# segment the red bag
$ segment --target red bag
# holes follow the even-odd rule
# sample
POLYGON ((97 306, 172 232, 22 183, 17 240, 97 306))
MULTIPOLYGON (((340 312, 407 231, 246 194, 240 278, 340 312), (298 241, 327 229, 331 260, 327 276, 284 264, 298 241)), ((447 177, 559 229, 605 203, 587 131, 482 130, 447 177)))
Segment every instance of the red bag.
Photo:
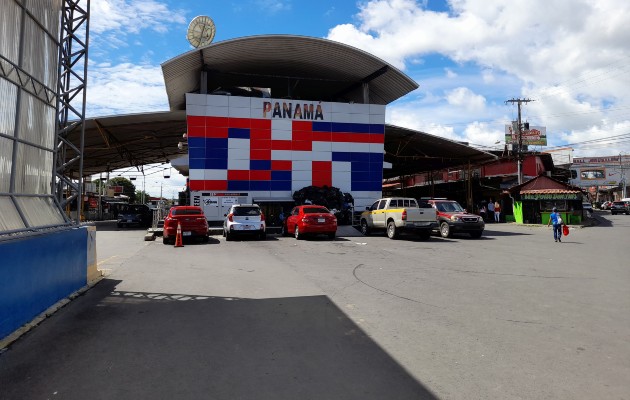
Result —
POLYGON ((566 225, 564 225, 563 228, 563 234, 564 236, 568 236, 569 234, 569 227, 566 225))

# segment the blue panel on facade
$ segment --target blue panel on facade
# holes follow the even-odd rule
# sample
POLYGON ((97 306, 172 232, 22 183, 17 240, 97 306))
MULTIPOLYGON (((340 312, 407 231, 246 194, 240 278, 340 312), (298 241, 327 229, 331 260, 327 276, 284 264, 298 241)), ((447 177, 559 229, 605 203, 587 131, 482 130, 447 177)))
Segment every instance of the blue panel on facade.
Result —
POLYGON ((206 147, 208 148, 227 149, 228 147, 228 139, 226 138, 207 138, 205 139, 206 143, 206 147))
POLYGON ((250 137, 250 129, 244 128, 228 128, 228 138, 232 138, 249 139, 250 137))
POLYGON ((271 160, 250 160, 250 170, 271 170, 271 160))
POLYGON ((192 137, 187 139, 189 149, 192 148, 205 148, 206 146, 206 139, 204 138, 196 137, 192 137))
POLYGON ((291 181, 292 179, 292 172, 290 171, 271 171, 271 180, 274 181, 291 181))
POLYGON ((88 235, 85 227, 65 231, 8 241, 0 243, 0 275, 2 279, 2 286, 0 290, 0 340, 59 301, 87 284, 87 245, 88 235))
POLYGON ((189 161, 189 169, 205 169, 206 158, 190 158, 189 161))
POLYGON ((363 181, 363 182, 371 180, 370 179, 370 172, 367 170, 359 170, 355 171, 354 168, 351 174, 351 181, 352 183, 357 182, 363 181))
POLYGON ((251 190, 249 189, 249 185, 250 181, 249 181, 230 180, 229 182, 228 180, 228 190, 232 191, 237 190, 251 190))
POLYGON ((269 181, 250 181, 249 184, 249 190, 266 191, 270 190, 271 188, 271 182, 269 181))
POLYGON ((334 132, 357 133, 370 133, 370 124, 348 123, 331 123, 331 131, 334 132))
POLYGON ((219 159, 228 159, 228 149, 226 148, 212 148, 208 147, 205 152, 205 156, 206 158, 219 159))
POLYGON ((382 171, 383 167, 383 164, 381 163, 369 163, 369 170, 372 172, 377 172, 382 171))
POLYGON ((275 191, 291 191, 292 189, 292 182, 290 181, 280 181, 272 180, 270 190, 275 191))
POLYGON ((365 172, 370 171, 370 163, 368 162, 352 162, 352 167, 351 165, 352 172, 364 171, 365 172))
POLYGON ((384 160, 384 154, 382 153, 369 153, 369 159, 370 163, 378 163, 382 164, 384 160))
POLYGON ((348 162, 352 161, 352 153, 350 152, 332 152, 332 161, 337 161, 348 162))
POLYGON ((356 152, 352 153, 352 161, 355 162, 364 162, 369 163, 370 159, 370 154, 372 153, 363 153, 356 152))
POLYGON ((206 156, 206 149, 202 147, 189 147, 189 159, 198 158, 205 158, 206 156))
POLYGON ((227 156, 226 158, 220 159, 205 159, 205 169, 217 169, 226 170, 228 167, 228 161, 227 156))
POLYGON ((313 131, 322 132, 331 132, 332 123, 328 122, 313 122, 312 125, 312 129, 313 131))
POLYGON ((375 133, 384 134, 385 132, 385 125, 383 124, 370 124, 370 133, 375 133))

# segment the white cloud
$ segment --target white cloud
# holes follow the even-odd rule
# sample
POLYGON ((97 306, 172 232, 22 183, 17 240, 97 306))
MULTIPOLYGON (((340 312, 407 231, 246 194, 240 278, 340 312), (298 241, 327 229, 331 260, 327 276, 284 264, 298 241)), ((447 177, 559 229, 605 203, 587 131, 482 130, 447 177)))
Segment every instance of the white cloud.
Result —
POLYGON ((144 29, 148 29, 158 32, 163 33, 169 30, 170 25, 187 23, 183 11, 170 9, 164 2, 153 0, 99 0, 91 2, 91 8, 90 31, 99 34, 109 31, 114 31, 122 34, 133 33, 137 33, 144 29))
MULTIPOLYGON (((417 107, 406 111, 404 115, 393 110, 390 122, 404 124, 413 121, 425 121, 421 126, 449 126, 455 120, 461 121, 451 129, 436 128, 440 135, 470 136, 474 139, 473 131, 487 129, 489 137, 502 130, 505 110, 498 104, 512 97, 531 97, 537 101, 526 106, 535 124, 546 126, 550 137, 568 143, 583 141, 596 132, 622 132, 629 120, 630 62, 627 50, 630 39, 630 3, 613 0, 585 0, 549 2, 545 0, 515 0, 508 2, 490 2, 483 0, 450 0, 448 13, 427 10, 426 3, 409 0, 373 0, 362 3, 356 17, 358 23, 339 25, 329 30, 328 38, 360 48, 384 59, 400 69, 415 68, 409 73, 419 81, 420 90, 400 102, 413 101, 417 107), (426 79, 416 61, 432 55, 441 55, 455 62, 459 67, 451 69, 457 78, 447 73, 445 77, 426 79), (418 106, 417 99, 427 95, 433 101, 418 106), (457 115, 469 116, 466 126, 457 115), (435 103, 436 93, 447 93, 435 103), (496 120, 496 125, 483 125, 491 119, 496 120), (463 75, 458 68, 465 68, 469 72, 463 75), (513 90, 509 90, 501 83, 508 83, 513 90), (469 88, 470 93, 457 87, 469 88), (489 112, 496 112, 493 119, 489 112)), ((630 152, 630 142, 601 150, 605 154, 625 147, 625 152, 630 152)))
POLYGON ((137 65, 127 63, 115 65, 104 64, 92 66, 89 77, 87 95, 87 113, 88 117, 156 111, 165 111, 169 109, 161 70, 160 66, 142 65, 137 65))

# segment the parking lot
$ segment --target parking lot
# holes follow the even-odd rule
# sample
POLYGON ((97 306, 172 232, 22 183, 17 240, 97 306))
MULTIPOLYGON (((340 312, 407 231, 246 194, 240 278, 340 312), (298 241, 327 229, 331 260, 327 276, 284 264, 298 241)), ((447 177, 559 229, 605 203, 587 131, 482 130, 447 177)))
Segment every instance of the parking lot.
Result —
POLYGON ((391 241, 382 235, 339 234, 334 241, 324 237, 306 240, 270 235, 263 241, 249 239, 226 242, 222 236, 213 236, 209 243, 186 243, 182 248, 144 241, 142 229, 119 229, 109 224, 98 225, 97 244, 99 267, 108 274, 100 284, 37 327, 0 357, 0 383, 10 398, 45 398, 55 390, 69 398, 129 398, 384 399, 429 398, 452 399, 628 398, 630 369, 630 314, 628 247, 630 216, 597 212, 598 225, 574 230, 560 243, 554 243, 551 228, 510 224, 488 224, 482 239, 432 237, 428 242, 411 237, 391 241))

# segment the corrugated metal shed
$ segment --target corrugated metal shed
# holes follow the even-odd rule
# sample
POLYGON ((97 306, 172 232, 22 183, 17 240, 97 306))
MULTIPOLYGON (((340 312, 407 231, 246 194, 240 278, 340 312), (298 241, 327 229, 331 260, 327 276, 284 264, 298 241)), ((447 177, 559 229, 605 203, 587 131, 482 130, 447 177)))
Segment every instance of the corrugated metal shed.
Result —
POLYGON ((207 92, 234 87, 251 87, 270 88, 272 98, 284 98, 363 103, 363 83, 369 83, 369 104, 387 104, 418 88, 418 84, 399 70, 382 60, 362 50, 334 41, 318 38, 290 35, 261 35, 228 40, 190 51, 162 64, 170 110, 185 110, 185 93, 199 93, 201 88, 201 69, 208 71, 207 92))

